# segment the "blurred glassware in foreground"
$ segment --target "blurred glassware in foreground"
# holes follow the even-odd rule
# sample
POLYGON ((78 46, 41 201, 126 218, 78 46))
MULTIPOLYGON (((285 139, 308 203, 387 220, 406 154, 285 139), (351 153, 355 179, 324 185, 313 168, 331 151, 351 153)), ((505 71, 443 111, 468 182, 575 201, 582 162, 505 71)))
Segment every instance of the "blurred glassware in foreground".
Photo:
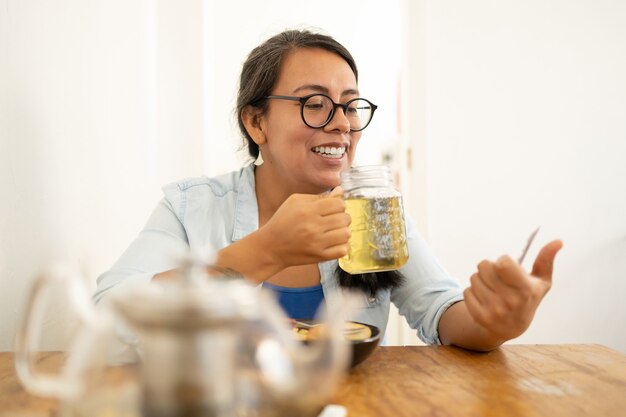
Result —
POLYGON ((16 367, 20 380, 32 394, 60 398, 71 414, 97 416, 107 412, 115 415, 156 417, 195 416, 284 416, 316 416, 332 394, 350 363, 348 344, 342 335, 343 319, 356 302, 347 294, 346 302, 336 303, 337 309, 321 316, 327 330, 316 341, 303 345, 294 338, 287 318, 271 295, 254 287, 241 278, 208 276, 206 264, 187 256, 182 263, 178 276, 170 282, 146 284, 110 294, 106 303, 96 310, 87 295, 80 287, 80 279, 66 268, 55 268, 42 275, 30 294, 24 319, 16 342, 16 367), (59 374, 42 376, 33 366, 38 335, 43 327, 42 307, 50 290, 54 285, 63 287, 82 324, 67 354, 67 361, 59 374), (136 335, 136 340, 129 339, 139 354, 139 365, 111 366, 112 346, 120 323, 129 327, 136 335), (111 375, 120 375, 115 383, 106 384, 111 375))

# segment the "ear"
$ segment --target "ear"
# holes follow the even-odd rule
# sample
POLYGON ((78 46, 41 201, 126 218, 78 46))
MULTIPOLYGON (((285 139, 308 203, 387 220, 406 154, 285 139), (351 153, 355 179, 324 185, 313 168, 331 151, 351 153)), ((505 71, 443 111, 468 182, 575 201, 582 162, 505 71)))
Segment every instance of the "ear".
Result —
POLYGON ((243 108, 240 116, 245 127, 248 133, 256 144, 260 146, 266 142, 266 138, 264 132, 264 120, 263 115, 261 110, 255 107, 249 105, 243 108))

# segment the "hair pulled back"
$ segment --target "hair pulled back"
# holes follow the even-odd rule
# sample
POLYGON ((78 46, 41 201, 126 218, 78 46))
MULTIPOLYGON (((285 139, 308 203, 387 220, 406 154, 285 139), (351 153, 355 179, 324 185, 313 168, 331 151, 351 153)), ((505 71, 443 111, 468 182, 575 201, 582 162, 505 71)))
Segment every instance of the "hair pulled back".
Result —
POLYGON ((256 160, 259 154, 259 147, 253 140, 244 126, 241 115, 244 108, 248 106, 254 106, 263 112, 267 111, 267 101, 265 97, 270 95, 277 81, 284 57, 290 52, 299 48, 320 48, 335 53, 344 59, 349 64, 358 82, 358 72, 355 61, 349 51, 341 44, 329 36, 305 30, 287 30, 272 37, 252 50, 245 61, 241 72, 237 100, 236 112, 239 127, 245 139, 249 155, 256 160))

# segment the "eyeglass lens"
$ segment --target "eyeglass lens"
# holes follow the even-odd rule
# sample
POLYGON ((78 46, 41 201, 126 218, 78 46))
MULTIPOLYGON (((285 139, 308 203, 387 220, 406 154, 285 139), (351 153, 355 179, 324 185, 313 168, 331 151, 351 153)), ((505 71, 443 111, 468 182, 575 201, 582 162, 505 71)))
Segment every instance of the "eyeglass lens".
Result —
MULTIPOLYGON (((328 97, 321 95, 316 95, 311 97, 304 103, 302 112, 305 122, 309 125, 315 127, 320 127, 328 123, 332 116, 334 107, 333 103, 328 97)), ((372 117, 372 107, 369 102, 361 99, 349 101, 347 110, 344 112, 346 117, 349 121, 351 130, 358 130, 367 125, 372 117)))

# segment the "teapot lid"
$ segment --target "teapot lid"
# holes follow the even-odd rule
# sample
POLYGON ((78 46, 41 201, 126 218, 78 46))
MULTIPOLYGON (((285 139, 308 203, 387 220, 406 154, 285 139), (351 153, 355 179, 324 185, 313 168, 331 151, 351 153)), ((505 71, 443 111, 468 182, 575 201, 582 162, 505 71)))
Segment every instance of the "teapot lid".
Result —
POLYGON ((242 278, 235 278, 231 276, 209 276, 206 265, 191 259, 186 259, 175 278, 166 282, 153 282, 148 285, 142 285, 125 292, 116 294, 112 301, 115 310, 132 325, 141 328, 168 328, 179 331, 230 325, 256 317, 258 310, 258 301, 255 287, 248 283, 242 278))

